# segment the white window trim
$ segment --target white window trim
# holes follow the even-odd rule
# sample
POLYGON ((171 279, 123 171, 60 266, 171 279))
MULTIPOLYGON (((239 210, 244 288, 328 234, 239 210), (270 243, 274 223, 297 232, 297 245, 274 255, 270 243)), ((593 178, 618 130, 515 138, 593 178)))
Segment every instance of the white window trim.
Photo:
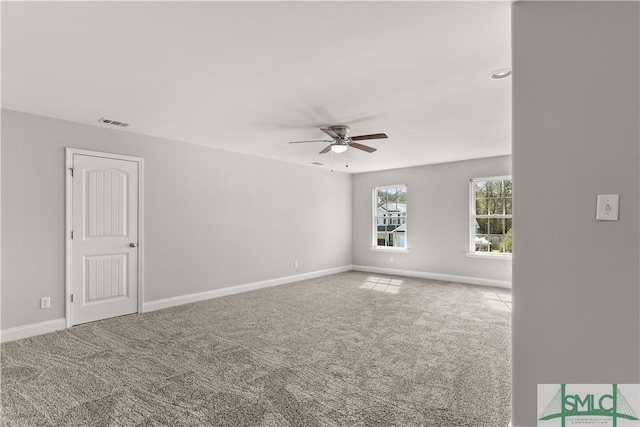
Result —
POLYGON ((409 253, 410 249, 409 248, 405 248, 389 247, 376 246, 374 247, 369 247, 369 250, 375 252, 384 252, 403 253, 409 253))
POLYGON ((497 253, 479 252, 475 251, 473 252, 465 252, 465 256, 468 258, 490 259, 499 260, 503 260, 512 261, 512 253, 497 253))
MULTIPOLYGON (((509 180, 513 183, 513 179, 511 175, 503 175, 497 176, 471 178, 469 181, 469 243, 469 251, 464 254, 469 258, 493 259, 500 260, 512 260, 512 253, 501 253, 481 252, 475 251, 475 218, 476 220, 473 186, 474 183, 480 181, 486 181, 509 180)), ((491 218, 513 218, 513 215, 492 215, 491 218)))
POLYGON ((386 246, 378 246, 377 243, 377 202, 376 204, 377 196, 377 190, 382 189, 404 187, 408 195, 408 186, 405 184, 398 184, 396 185, 377 186, 372 189, 371 204, 372 202, 372 216, 371 239, 371 246, 368 247, 370 251, 405 253, 409 253, 409 245, 407 237, 408 233, 407 219, 408 215, 408 202, 407 205, 407 211, 404 216, 405 222, 405 247, 401 248, 386 246))

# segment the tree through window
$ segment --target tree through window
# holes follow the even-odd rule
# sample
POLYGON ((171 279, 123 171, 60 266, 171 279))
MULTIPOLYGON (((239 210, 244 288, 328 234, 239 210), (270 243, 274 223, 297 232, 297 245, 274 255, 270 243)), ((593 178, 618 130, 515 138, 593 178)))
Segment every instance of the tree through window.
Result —
POLYGON ((480 178, 471 180, 471 231, 470 252, 500 253, 512 253, 512 182, 511 177, 493 177, 491 178, 480 178))

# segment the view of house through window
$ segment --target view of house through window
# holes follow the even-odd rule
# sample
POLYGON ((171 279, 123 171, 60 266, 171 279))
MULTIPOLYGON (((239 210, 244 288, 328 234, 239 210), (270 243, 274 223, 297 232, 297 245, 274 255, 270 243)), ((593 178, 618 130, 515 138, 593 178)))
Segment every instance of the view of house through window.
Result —
POLYGON ((406 186, 377 187, 374 192, 375 201, 375 241, 374 243, 376 247, 385 247, 406 248, 406 220, 407 222, 406 199, 407 193, 406 186))
POLYGON ((499 253, 503 254, 512 252, 512 182, 511 177, 494 177, 492 178, 480 178, 471 180, 471 235, 470 252, 499 253))

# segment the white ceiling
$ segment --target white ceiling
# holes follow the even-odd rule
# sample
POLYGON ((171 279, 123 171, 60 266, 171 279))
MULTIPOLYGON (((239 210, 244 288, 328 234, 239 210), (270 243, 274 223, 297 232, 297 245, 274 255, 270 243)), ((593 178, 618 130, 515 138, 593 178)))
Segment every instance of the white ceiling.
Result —
POLYGON ((386 132, 388 140, 362 141, 379 149, 373 155, 350 148, 348 170, 345 154, 334 155, 335 170, 361 172, 511 154, 511 79, 491 80, 491 71, 510 66, 510 2, 473 2, 2 2, 2 107, 96 126, 111 127, 97 122, 102 116, 132 124, 122 131, 153 135, 307 165, 316 161, 331 165, 331 154, 318 154, 326 143, 288 144, 292 140, 327 139, 318 127, 340 124, 352 125, 352 135, 386 132))

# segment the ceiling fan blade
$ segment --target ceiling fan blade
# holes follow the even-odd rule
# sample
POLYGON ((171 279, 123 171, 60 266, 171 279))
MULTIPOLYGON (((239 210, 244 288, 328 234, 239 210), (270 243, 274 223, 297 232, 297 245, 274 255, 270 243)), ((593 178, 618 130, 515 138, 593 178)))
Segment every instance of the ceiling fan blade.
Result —
POLYGON ((335 139, 339 139, 339 135, 333 130, 328 128, 321 128, 320 130, 335 139))
POLYGON ((306 141, 292 141, 288 143, 290 144, 302 143, 317 142, 332 142, 332 140, 310 140, 306 141))
POLYGON ((320 150, 319 154, 323 154, 328 152, 330 151, 333 144, 331 144, 325 148, 321 151, 320 150))
POLYGON ((378 149, 371 147, 368 146, 355 142, 348 145, 351 147, 365 151, 369 153, 375 152, 378 149))
POLYGON ((374 134, 355 136, 351 137, 352 142, 353 141, 366 140, 375 139, 381 139, 388 138, 387 134, 381 133, 376 133, 378 134, 374 134))

